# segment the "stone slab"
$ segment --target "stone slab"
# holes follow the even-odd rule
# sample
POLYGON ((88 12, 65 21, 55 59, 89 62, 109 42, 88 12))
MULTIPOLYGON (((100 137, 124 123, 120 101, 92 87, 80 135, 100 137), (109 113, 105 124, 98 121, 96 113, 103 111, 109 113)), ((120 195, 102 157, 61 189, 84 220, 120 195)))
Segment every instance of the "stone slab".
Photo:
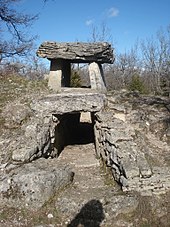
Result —
POLYGON ((34 101, 31 105, 31 109, 39 114, 45 115, 45 116, 53 114, 75 113, 82 112, 97 112, 101 110, 105 107, 106 101, 106 96, 103 94, 98 93, 94 92, 91 90, 87 91, 83 89, 77 89, 79 90, 73 89, 68 89, 66 94, 65 92, 64 92, 56 94, 52 94, 38 100, 34 101))
POLYGON ((46 58, 51 60, 52 59, 62 59, 69 60, 73 63, 87 63, 91 62, 106 63, 113 63, 114 59, 113 54, 113 50, 110 44, 106 42, 87 43, 83 42, 62 43, 56 42, 52 42, 46 41, 41 44, 36 54, 40 57, 46 58))
POLYGON ((39 159, 34 162, 19 166, 18 168, 16 167, 8 173, 1 171, 0 174, 0 205, 6 205, 10 207, 19 207, 26 208, 30 210, 37 210, 44 205, 45 201, 46 202, 62 189, 72 182, 73 178, 73 173, 67 165, 63 166, 55 160, 49 159, 39 159))

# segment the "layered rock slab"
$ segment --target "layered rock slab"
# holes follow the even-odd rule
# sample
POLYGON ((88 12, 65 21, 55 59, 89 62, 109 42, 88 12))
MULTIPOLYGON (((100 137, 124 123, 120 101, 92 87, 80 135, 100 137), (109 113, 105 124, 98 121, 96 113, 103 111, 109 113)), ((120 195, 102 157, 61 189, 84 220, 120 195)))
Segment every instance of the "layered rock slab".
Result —
POLYGON ((122 186, 123 191, 137 191, 144 195, 165 194, 170 190, 169 177, 169 153, 168 134, 169 110, 167 107, 169 102, 166 98, 150 97, 139 97, 141 96, 130 97, 134 94, 128 94, 122 92, 108 98, 108 109, 102 112, 96 114, 95 133, 97 153, 111 169, 114 177, 122 186))
POLYGON ((46 115, 55 114, 73 113, 80 112, 97 112, 101 110, 105 107, 106 103, 106 96, 103 94, 101 94, 89 89, 68 89, 64 88, 62 93, 54 94, 53 94, 32 102, 31 105, 31 109, 36 112, 40 114, 46 115))
POLYGON ((112 49, 110 44, 106 42, 90 43, 77 42, 73 43, 67 43, 51 42, 47 41, 49 42, 43 42, 40 46, 36 54, 40 57, 51 59, 65 59, 69 60, 73 63, 87 63, 91 62, 106 63, 113 63, 114 60, 113 55, 113 49, 112 49))
POLYGON ((46 202, 52 197, 62 188, 71 183, 73 178, 73 174, 71 170, 67 166, 63 166, 58 163, 54 160, 38 159, 40 160, 34 162, 23 165, 17 168, 16 167, 9 172, 11 173, 1 172, 0 179, 0 201, 1 205, 5 205, 15 207, 20 207, 27 208, 31 210, 37 210, 46 202))

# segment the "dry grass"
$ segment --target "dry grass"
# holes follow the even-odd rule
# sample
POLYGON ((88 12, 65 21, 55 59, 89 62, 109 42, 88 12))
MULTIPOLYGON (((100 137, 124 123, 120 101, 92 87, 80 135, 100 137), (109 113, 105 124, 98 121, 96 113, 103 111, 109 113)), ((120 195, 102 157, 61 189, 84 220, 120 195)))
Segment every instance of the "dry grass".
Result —
POLYGON ((2 130, 4 123, 4 119, 1 115, 2 110, 5 106, 7 103, 11 102, 16 99, 21 101, 22 102, 27 102, 29 103, 31 99, 33 99, 34 96, 39 96, 44 93, 47 94, 51 91, 49 91, 47 85, 47 81, 43 80, 29 80, 23 77, 15 75, 11 75, 5 76, 0 75, 0 127, 2 130))
POLYGON ((35 93, 35 94, 48 91, 47 86, 47 82, 44 80, 29 80, 23 77, 15 75, 3 76, 0 75, 0 95, 1 93, 0 100, 0 107, 3 106, 6 102, 11 101, 16 98, 19 98, 27 94, 35 93))

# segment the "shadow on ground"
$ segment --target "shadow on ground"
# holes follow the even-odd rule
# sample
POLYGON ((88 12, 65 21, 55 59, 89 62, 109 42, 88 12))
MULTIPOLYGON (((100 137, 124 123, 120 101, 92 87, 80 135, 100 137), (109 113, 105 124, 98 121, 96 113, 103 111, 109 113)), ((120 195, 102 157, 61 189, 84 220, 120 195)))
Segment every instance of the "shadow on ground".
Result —
POLYGON ((68 223, 68 227, 76 227, 80 226, 87 227, 100 227, 101 222, 103 221, 105 217, 104 215, 102 203, 98 200, 92 200, 90 201, 84 205, 80 211, 70 223, 69 225, 68 223))

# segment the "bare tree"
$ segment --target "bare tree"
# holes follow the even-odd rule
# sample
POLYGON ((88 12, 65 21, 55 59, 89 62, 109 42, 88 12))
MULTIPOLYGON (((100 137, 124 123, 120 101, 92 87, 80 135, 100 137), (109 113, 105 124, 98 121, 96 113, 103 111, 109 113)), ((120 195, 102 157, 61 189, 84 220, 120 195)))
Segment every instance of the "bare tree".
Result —
POLYGON ((120 53, 116 56, 114 64, 110 68, 107 72, 106 77, 107 85, 111 88, 115 89, 128 88, 134 74, 140 74, 140 59, 138 55, 138 45, 137 41, 133 48, 132 47, 130 51, 124 53, 120 53))
POLYGON ((107 26, 106 23, 103 22, 100 26, 92 26, 91 28, 90 35, 90 39, 89 37, 88 41, 93 42, 108 42, 112 43, 113 42, 111 32, 110 34, 110 30, 107 26))
POLYGON ((143 61, 143 67, 145 71, 145 74, 147 74, 147 77, 151 77, 149 79, 151 84, 150 85, 153 91, 159 94, 163 93, 162 92, 162 79, 164 78, 167 82, 169 81, 170 73, 170 25, 165 32, 162 28, 157 32, 156 37, 153 37, 153 36, 149 39, 142 41, 141 46, 143 61))
POLYGON ((160 80, 162 92, 166 91, 165 92, 166 94, 170 96, 170 24, 164 32, 163 29, 160 29, 157 34, 158 39, 159 43, 159 47, 158 51, 159 55, 159 65, 158 63, 159 69, 158 69, 160 76, 160 80))
POLYGON ((17 55, 22 56, 26 54, 30 49, 32 47, 33 43, 35 37, 30 36, 25 32, 37 18, 37 15, 30 15, 19 12, 16 8, 16 4, 20 4, 18 3, 22 0, 0 0, 0 30, 1 34, 0 43, 0 59, 17 55), (9 39, 5 38, 9 36, 9 39), (4 35, 6 35, 5 37, 4 39, 4 35))

